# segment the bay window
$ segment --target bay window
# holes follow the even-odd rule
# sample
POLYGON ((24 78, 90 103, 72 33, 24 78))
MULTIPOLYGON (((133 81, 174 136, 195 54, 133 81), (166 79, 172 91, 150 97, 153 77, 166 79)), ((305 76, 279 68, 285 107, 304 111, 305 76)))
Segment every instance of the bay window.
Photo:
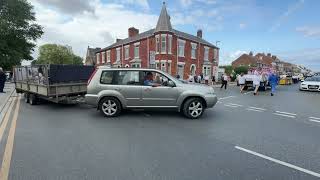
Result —
POLYGON ((178 56, 180 57, 184 57, 185 43, 185 41, 183 40, 178 40, 178 56))
POLYGON ((162 34, 161 37, 161 53, 164 54, 166 53, 166 34, 162 34))

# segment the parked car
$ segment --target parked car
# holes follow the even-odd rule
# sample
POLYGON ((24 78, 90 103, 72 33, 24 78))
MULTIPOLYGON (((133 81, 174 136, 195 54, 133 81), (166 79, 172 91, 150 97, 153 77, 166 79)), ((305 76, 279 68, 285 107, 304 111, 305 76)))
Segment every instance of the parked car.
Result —
POLYGON ((320 76, 313 76, 315 77, 310 77, 306 78, 303 82, 301 82, 300 86, 300 90, 313 91, 320 91, 320 76))
POLYGON ((181 81, 170 75, 162 71, 153 69, 123 68, 111 69, 100 65, 92 75, 88 82, 87 91, 85 98, 87 103, 96 107, 104 116, 109 117, 118 116, 122 109, 148 109, 152 108, 163 109, 174 109, 182 113, 187 117, 193 119, 200 118, 203 114, 205 109, 213 107, 217 102, 217 97, 212 87, 206 85, 196 84, 191 84, 181 81))

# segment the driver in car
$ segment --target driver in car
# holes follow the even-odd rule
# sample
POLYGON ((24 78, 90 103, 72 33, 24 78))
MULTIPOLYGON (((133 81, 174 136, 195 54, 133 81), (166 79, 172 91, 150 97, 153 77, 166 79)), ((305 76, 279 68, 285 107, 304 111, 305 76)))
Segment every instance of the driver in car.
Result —
POLYGON ((146 86, 150 86, 157 87, 162 85, 157 83, 154 83, 153 79, 153 75, 152 72, 147 72, 147 73, 145 77, 144 84, 146 86))

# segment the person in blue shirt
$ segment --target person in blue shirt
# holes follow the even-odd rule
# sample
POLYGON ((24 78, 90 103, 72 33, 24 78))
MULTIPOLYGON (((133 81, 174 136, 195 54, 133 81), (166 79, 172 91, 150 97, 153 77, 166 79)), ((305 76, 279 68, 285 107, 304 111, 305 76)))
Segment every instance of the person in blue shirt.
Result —
POLYGON ((161 85, 157 83, 154 83, 153 76, 152 72, 147 72, 146 77, 145 75, 144 85, 147 86, 151 86, 156 87, 161 85))
POLYGON ((271 88, 271 96, 274 96, 274 94, 276 87, 278 83, 278 77, 273 73, 269 76, 268 80, 270 84, 271 88))

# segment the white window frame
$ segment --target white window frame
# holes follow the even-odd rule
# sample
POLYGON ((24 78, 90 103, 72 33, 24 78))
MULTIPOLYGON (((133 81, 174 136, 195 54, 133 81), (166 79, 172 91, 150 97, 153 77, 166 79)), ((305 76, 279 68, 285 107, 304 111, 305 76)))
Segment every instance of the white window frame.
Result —
POLYGON ((160 45, 159 47, 160 42, 159 39, 159 35, 156 35, 155 37, 156 41, 155 39, 156 43, 155 42, 156 46, 156 54, 159 54, 160 50, 160 45))
POLYGON ((110 50, 108 50, 107 53, 107 63, 110 63, 110 50))
POLYGON ((160 66, 161 64, 160 69, 161 71, 166 72, 167 70, 166 62, 168 61, 165 60, 161 60, 160 66))
POLYGON ((121 58, 120 54, 121 55, 120 51, 120 47, 118 48, 116 48, 116 61, 120 61, 121 59, 119 58, 121 58))
POLYGON ((106 63, 105 62, 105 52, 102 52, 102 64, 106 63))
POLYGON ((125 51, 125 60, 128 60, 130 57, 130 52, 129 45, 127 45, 124 47, 125 51))
POLYGON ((126 63, 125 68, 129 68, 130 66, 131 65, 127 64, 126 63))
POLYGON ((166 45, 167 41, 167 37, 166 39, 167 35, 168 34, 161 34, 161 54, 166 54, 167 48, 167 43, 166 45))
POLYGON ((196 55, 197 45, 196 43, 191 43, 191 57, 192 59, 196 59, 196 55))
POLYGON ((133 68, 141 68, 141 63, 132 63, 131 66, 133 68))
POLYGON ((97 65, 100 64, 100 53, 97 53, 96 56, 96 63, 97 65))
POLYGON ((206 47, 205 45, 204 50, 204 61, 208 61, 209 59, 209 47, 206 47))
POLYGON ((168 35, 168 54, 172 54, 172 35, 168 35))
POLYGON ((214 58, 217 62, 218 58, 218 50, 216 49, 214 49, 214 58))
POLYGON ((210 65, 203 65, 202 70, 203 75, 206 76, 211 76, 212 72, 212 69, 210 65), (208 71, 210 68, 210 72, 208 71))
POLYGON ((184 53, 185 49, 185 45, 186 41, 184 40, 179 39, 178 42, 178 56, 181 57, 185 57, 185 51, 184 53), (181 52, 180 48, 183 47, 182 49, 183 49, 181 52))
POLYGON ((140 51, 139 53, 140 49, 140 43, 135 43, 134 46, 134 58, 139 58, 139 55, 140 51), (136 48, 138 50, 136 53, 136 48))

